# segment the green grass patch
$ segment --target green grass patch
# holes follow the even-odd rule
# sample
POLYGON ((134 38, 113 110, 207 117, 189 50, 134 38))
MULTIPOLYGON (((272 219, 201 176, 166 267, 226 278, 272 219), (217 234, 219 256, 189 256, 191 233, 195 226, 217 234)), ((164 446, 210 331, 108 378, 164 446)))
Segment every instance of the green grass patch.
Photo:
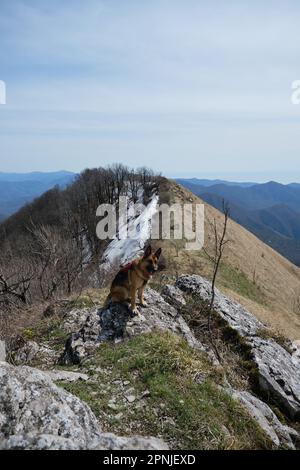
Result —
POLYGON ((46 343, 51 348, 56 349, 60 351, 64 346, 65 342, 69 335, 69 333, 63 330, 61 324, 61 319, 56 317, 51 318, 46 318, 41 320, 37 323, 35 328, 28 328, 23 330, 22 333, 23 338, 28 341, 33 340, 39 343, 46 343))
POLYGON ((22 335, 24 338, 24 339, 29 341, 32 340, 37 337, 38 333, 37 333, 36 329, 32 328, 27 328, 22 331, 22 335))
MULTIPOLYGON (((221 289, 225 287, 235 292, 244 297, 254 301, 262 305, 266 305, 266 300, 265 296, 258 285, 247 277, 247 275, 243 272, 222 261, 219 270, 217 277, 217 287, 221 289)), ((203 265, 203 275, 209 279, 212 277, 212 263, 205 252, 202 249, 199 253, 199 257, 203 265)))
POLYGON ((70 301, 69 306, 69 308, 70 310, 76 308, 80 309, 85 308, 93 308, 95 305, 95 303, 91 297, 87 295, 82 295, 70 301))
POLYGON ((217 280, 217 284, 220 288, 224 287, 230 289, 244 297, 248 298, 260 304, 265 305, 265 297, 259 287, 246 276, 243 272, 238 270, 227 264, 221 263, 220 267, 220 271, 217 280))
POLYGON ((157 331, 149 334, 143 334, 123 343, 115 345, 108 343, 101 345, 95 355, 83 365, 92 375, 93 381, 64 384, 62 386, 89 404, 106 430, 122 434, 134 434, 159 436, 167 441, 172 448, 181 449, 261 449, 272 448, 268 438, 242 407, 220 388, 216 382, 217 373, 208 361, 206 355, 190 348, 184 339, 170 333, 157 331), (127 387, 133 387, 136 400, 129 405, 125 397, 127 387), (114 398, 114 409, 111 408, 111 398, 114 398), (198 384, 199 373, 203 378, 198 384), (147 395, 141 398, 146 389, 147 395))

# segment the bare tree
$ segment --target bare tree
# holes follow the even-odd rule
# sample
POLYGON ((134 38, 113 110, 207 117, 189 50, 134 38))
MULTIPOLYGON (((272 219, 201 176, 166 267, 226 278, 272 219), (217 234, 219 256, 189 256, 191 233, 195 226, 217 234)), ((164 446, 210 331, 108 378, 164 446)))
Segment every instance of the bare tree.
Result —
POLYGON ((85 266, 85 261, 83 258, 84 252, 74 239, 64 237, 57 229, 47 226, 32 226, 31 231, 35 241, 32 247, 32 254, 37 260, 37 277, 39 284, 40 290, 43 300, 48 300, 56 294, 60 292, 64 292, 71 293, 75 282, 82 272, 85 266))
POLYGON ((6 277, 0 272, 0 297, 5 298, 5 301, 11 302, 15 299, 27 305, 28 299, 28 294, 33 275, 27 277, 23 275, 19 276, 15 274, 10 276, 6 277))
POLYGON ((215 297, 215 291, 216 281, 224 251, 226 244, 230 241, 226 237, 227 229, 228 225, 228 221, 230 213, 229 205, 223 200, 222 206, 224 218, 222 228, 219 233, 217 223, 215 218, 211 224, 213 232, 214 243, 213 248, 213 255, 209 254, 206 249, 203 250, 213 264, 213 268, 211 288, 211 293, 209 301, 207 307, 207 324, 210 340, 214 348, 216 353, 219 360, 221 360, 221 358, 217 348, 213 340, 211 326, 211 321, 212 313, 214 305, 215 297))
POLYGON ((29 259, 11 258, 1 256, 0 265, 0 302, 2 309, 9 310, 13 307, 19 307, 20 304, 27 305, 31 300, 31 290, 36 274, 33 264, 29 259))

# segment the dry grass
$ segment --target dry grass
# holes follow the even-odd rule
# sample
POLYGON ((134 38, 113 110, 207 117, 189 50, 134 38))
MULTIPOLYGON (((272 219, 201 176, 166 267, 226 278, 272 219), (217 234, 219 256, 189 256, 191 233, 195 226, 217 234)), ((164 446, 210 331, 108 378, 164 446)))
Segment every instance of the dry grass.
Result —
POLYGON ((211 324, 211 336, 208 331, 207 302, 199 302, 199 298, 195 298, 191 295, 184 295, 187 302, 186 306, 180 309, 180 313, 192 330, 196 338, 205 346, 209 349, 212 349, 211 339, 221 358, 222 363, 218 373, 229 382, 234 388, 242 390, 251 390, 252 385, 249 370, 249 365, 253 366, 251 359, 251 355, 249 347, 235 331, 228 327, 224 321, 212 311, 211 324))
MULTIPOLYGON (((300 269, 269 247, 248 231, 230 219, 228 226, 228 237, 231 241, 227 246, 223 261, 223 273, 221 269, 217 284, 227 295, 232 297, 244 305, 262 321, 278 330, 290 339, 300 339, 300 312, 294 307, 299 295, 300 269)), ((164 240, 161 243, 167 264, 167 268, 162 279, 155 282, 159 283, 164 280, 171 281, 179 274, 188 273, 195 273, 209 278, 211 274, 211 265, 203 251, 186 251, 182 249, 176 250, 172 241, 164 240)), ((161 186, 161 190, 169 194, 170 203, 203 203, 205 207, 205 248, 208 252, 212 251, 213 238, 209 221, 216 220, 220 231, 222 227, 223 215, 218 211, 173 181, 165 180, 161 186)))

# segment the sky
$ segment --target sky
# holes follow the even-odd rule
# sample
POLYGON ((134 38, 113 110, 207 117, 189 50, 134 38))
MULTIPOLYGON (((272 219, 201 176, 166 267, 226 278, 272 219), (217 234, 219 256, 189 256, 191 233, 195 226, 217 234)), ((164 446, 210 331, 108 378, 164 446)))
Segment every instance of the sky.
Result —
POLYGON ((120 162, 135 167, 145 165, 168 176, 223 178, 233 180, 300 182, 300 105, 291 104, 292 82, 300 78, 300 3, 296 1, 256 1, 148 0, 70 0, 63 2, 56 0, 0 0, 0 79, 6 83, 7 103, 0 106, 0 172, 53 171, 63 169, 74 171, 120 162))

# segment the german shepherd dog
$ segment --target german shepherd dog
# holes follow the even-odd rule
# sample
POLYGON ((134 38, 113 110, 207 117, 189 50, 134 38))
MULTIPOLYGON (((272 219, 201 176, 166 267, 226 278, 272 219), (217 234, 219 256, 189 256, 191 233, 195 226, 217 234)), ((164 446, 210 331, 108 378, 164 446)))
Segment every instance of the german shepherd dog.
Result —
POLYGON ((145 286, 152 277, 152 275, 158 270, 158 261, 161 254, 161 247, 154 253, 152 253, 152 249, 149 245, 145 251, 143 256, 120 269, 120 270, 114 279, 111 285, 110 293, 107 299, 107 303, 109 301, 121 303, 130 301, 132 313, 134 314, 138 314, 138 310, 136 306, 136 294, 138 294, 140 305, 145 306, 147 305, 143 298, 145 286))

